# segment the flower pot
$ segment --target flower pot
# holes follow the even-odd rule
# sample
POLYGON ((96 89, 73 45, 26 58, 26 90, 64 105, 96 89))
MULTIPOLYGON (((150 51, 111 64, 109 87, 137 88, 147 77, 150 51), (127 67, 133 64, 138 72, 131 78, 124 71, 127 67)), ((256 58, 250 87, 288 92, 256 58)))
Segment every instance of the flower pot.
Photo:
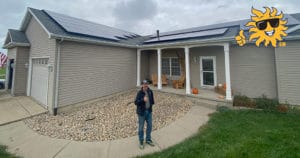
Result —
POLYGON ((199 92, 197 88, 192 88, 192 94, 198 94, 199 92))

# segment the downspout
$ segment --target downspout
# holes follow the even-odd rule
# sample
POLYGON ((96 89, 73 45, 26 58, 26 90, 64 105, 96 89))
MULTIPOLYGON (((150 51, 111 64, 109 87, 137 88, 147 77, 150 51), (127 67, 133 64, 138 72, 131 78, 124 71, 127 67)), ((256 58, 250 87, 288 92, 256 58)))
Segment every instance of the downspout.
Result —
POLYGON ((53 111, 55 117, 57 115, 58 107, 58 94, 59 82, 60 68, 59 70, 60 66, 60 58, 61 48, 61 44, 64 40, 64 38, 61 38, 59 42, 58 43, 57 50, 56 71, 56 77, 55 81, 56 79, 55 86, 55 99, 54 109, 53 111))

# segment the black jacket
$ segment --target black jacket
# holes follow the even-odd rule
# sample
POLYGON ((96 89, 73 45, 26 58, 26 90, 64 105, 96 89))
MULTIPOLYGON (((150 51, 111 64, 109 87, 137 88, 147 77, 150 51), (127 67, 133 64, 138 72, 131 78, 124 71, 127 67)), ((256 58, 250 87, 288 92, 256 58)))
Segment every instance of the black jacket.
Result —
MULTIPOLYGON (((146 103, 144 101, 144 96, 146 95, 142 89, 137 93, 137 95, 135 101, 135 105, 137 106, 137 110, 136 111, 138 115, 144 115, 146 108, 146 103)), ((149 87, 147 91, 148 93, 150 104, 150 106, 149 111, 152 112, 152 107, 154 104, 154 99, 152 90, 149 87)))

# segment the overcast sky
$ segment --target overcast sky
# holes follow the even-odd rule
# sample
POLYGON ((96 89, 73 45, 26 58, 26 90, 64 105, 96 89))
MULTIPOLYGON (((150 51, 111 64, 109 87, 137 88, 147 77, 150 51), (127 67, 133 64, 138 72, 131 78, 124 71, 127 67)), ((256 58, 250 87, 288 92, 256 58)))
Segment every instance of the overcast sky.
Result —
MULTIPOLYGON (((38 9, 44 9, 84 19, 106 25, 115 27, 142 35, 153 34, 158 29, 162 32, 198 26, 249 18, 251 9, 252 6, 260 10, 263 6, 276 7, 284 13, 300 13, 300 0, 46 0, 0 0, 0 44, 2 47, 8 28, 18 29, 25 14, 27 6, 38 9)), ((0 49, 1 53, 6 50, 0 49)))

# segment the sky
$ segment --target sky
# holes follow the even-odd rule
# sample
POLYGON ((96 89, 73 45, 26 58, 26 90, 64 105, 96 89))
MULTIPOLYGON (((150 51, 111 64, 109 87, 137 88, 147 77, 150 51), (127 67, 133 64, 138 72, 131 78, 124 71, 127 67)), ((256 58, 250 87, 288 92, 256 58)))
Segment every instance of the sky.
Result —
MULTIPOLYGON (((21 22, 25 15, 27 7, 49 10, 106 25, 143 35, 154 34, 158 30, 163 32, 206 25, 244 19, 250 18, 251 12, 251 8, 261 9, 265 6, 270 7, 275 7, 284 13, 300 13, 300 0, 0 0, 0 45, 3 45, 8 29, 19 29, 21 22)), ((0 48, 0 52, 6 52, 6 50, 0 48)))

